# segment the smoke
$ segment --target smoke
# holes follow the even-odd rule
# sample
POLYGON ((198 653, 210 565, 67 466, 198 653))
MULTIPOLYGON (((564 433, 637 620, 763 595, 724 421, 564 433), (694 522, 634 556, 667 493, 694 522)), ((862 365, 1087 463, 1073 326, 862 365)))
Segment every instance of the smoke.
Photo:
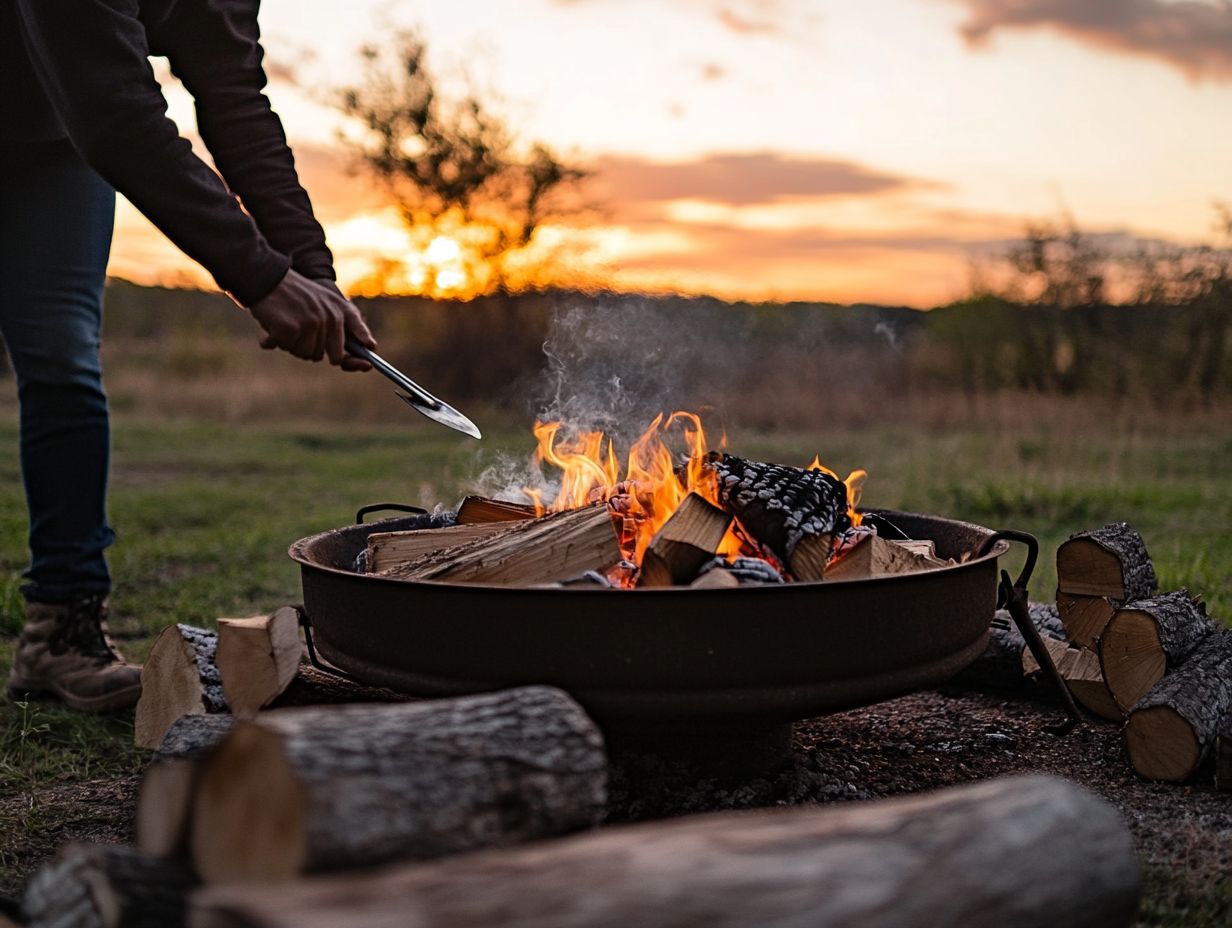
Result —
MULTIPOLYGON (((747 369, 747 356, 751 349, 744 318, 731 308, 680 300, 615 296, 563 304, 554 313, 544 345, 545 369, 536 393, 535 414, 540 421, 560 421, 562 438, 588 431, 601 431, 614 440, 621 456, 659 413, 683 409, 702 413, 713 440, 722 429, 722 399, 733 386, 743 389, 737 373, 747 369)), ((554 490, 527 460, 499 458, 477 478, 478 493, 525 501, 521 487, 539 487, 550 500, 554 490)))
POLYGON ((903 350, 900 337, 897 329, 886 321, 878 321, 874 328, 874 334, 881 336, 896 353, 901 355, 903 350))

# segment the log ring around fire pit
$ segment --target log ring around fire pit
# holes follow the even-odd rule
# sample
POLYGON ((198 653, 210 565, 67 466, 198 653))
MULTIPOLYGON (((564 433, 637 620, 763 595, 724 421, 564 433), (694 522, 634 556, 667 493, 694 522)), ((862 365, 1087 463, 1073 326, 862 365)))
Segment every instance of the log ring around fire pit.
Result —
POLYGON ((1009 546, 1000 540, 985 555, 975 556, 995 533, 988 528, 934 516, 870 509, 915 539, 933 539, 939 556, 971 559, 949 567, 880 578, 711 590, 668 588, 626 590, 518 588, 395 579, 355 573, 352 565, 372 532, 428 527, 431 516, 414 516, 336 529, 295 542, 288 552, 301 566, 304 603, 317 649, 327 661, 363 682, 424 696, 452 695, 532 683, 554 684, 572 693, 601 724, 616 726, 690 720, 788 722, 879 701, 948 679, 983 651, 997 602, 997 559, 1009 546))

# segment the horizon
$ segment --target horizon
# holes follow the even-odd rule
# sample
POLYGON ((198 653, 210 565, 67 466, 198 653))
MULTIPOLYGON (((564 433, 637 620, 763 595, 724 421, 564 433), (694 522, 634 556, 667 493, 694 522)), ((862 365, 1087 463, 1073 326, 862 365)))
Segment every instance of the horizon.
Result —
MULTIPOLYGON (((573 255, 554 283, 654 294, 707 295, 730 301, 938 306, 970 294, 980 267, 1022 238, 1027 225, 1070 215, 1082 230, 1125 249, 1148 243, 1190 245, 1214 239, 1214 202, 1232 200, 1232 5, 1191 0, 1058 7, 1038 0, 883 0, 857 5, 799 0, 684 0, 669 7, 644 0, 526 0, 515 15, 495 0, 468 0, 450 5, 366 0, 351 5, 345 18, 326 0, 264 0, 261 15, 271 102, 280 114, 346 289, 362 291, 379 261, 400 261, 462 297, 470 286, 447 236, 416 244, 374 182, 348 173, 348 157, 335 136, 347 123, 328 96, 356 78, 358 46, 415 26, 427 43, 429 62, 449 90, 468 71, 517 133, 598 169, 590 190, 602 214, 552 223, 540 232, 573 255)), ((213 282, 126 203, 120 204, 109 274, 141 283, 206 286, 213 282)), ((177 124, 196 144, 191 99, 162 63, 155 66, 177 124)))

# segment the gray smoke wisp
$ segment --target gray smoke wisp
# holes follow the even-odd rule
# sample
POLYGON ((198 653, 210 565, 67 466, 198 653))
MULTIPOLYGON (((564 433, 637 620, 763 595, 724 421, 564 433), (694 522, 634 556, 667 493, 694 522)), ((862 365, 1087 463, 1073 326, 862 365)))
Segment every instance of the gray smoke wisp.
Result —
MULTIPOLYGON (((562 305, 554 314, 544 346, 545 369, 534 412, 540 421, 561 421, 563 437, 587 431, 601 431, 614 440, 621 456, 659 413, 683 409, 702 413, 708 427, 721 426, 723 395, 730 389, 744 389, 737 372, 747 369, 744 358, 751 349, 742 317, 729 308, 668 299, 651 300, 617 296, 562 305)), ((529 462, 529 440, 527 460, 498 459, 477 479, 477 492, 512 500, 526 501, 521 487, 539 487, 549 500, 555 491, 529 462)))

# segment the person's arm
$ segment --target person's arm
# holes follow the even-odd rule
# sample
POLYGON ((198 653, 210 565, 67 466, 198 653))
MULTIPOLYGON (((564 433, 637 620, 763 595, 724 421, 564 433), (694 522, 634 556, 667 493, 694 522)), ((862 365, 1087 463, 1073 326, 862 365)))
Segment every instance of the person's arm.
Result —
POLYGON ((152 38, 157 48, 167 54, 173 71, 194 98, 199 131, 226 183, 256 221, 258 228, 274 248, 290 257, 294 269, 308 278, 335 280, 332 254, 326 245, 323 230, 315 218, 309 196, 300 183, 282 125, 263 91, 267 83, 257 15, 260 0, 213 0, 209 3, 179 2, 152 38))
POLYGON ((274 249, 214 172, 196 156, 166 114, 166 103, 149 62, 146 32, 138 18, 138 0, 16 0, 29 56, 74 145, 100 174, 139 209, 183 251, 206 267, 221 287, 250 308, 273 292, 287 274, 291 260, 274 249))

